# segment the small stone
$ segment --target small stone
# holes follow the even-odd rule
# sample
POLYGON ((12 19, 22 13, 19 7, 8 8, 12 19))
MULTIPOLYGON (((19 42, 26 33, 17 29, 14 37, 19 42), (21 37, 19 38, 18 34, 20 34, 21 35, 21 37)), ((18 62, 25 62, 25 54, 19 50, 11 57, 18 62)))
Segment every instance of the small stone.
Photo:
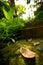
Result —
POLYGON ((40 45, 38 44, 41 42, 36 42, 32 43, 34 44, 34 46, 40 45))
POLYGON ((28 40, 28 41, 32 41, 32 38, 31 38, 29 39, 28 40))
POLYGON ((36 46, 36 47, 39 51, 43 51, 43 46, 36 46))

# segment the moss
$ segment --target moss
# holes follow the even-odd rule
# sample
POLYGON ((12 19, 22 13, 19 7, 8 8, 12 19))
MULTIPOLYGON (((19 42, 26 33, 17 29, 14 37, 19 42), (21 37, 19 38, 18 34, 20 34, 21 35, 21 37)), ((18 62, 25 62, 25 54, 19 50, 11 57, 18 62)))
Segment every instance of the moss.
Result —
POLYGON ((32 41, 22 40, 17 41, 15 44, 10 44, 9 46, 7 45, 3 48, 0 50, 2 52, 0 52, 2 60, 3 58, 2 63, 3 61, 5 65, 9 65, 7 64, 12 65, 27 65, 31 64, 32 65, 33 63, 33 61, 30 62, 30 60, 28 60, 21 55, 20 51, 20 47, 24 47, 29 49, 35 52, 36 54, 36 60, 35 61, 36 65, 40 65, 39 64, 43 65, 43 61, 42 63, 43 57, 43 52, 38 50, 36 46, 34 46, 32 42, 36 42, 39 41, 40 43, 39 47, 40 46, 42 46, 43 45, 42 41, 43 43, 43 39, 32 39, 32 41), (41 60, 41 64, 40 62, 41 60), (41 53, 41 54, 40 55, 40 53, 41 53))

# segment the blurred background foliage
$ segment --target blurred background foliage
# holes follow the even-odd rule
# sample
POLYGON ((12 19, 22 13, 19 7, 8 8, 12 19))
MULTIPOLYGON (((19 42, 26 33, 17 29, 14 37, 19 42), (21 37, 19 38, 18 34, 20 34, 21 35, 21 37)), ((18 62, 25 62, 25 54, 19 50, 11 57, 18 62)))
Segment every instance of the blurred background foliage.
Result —
POLYGON ((39 3, 36 4, 37 10, 35 13, 35 17, 34 21, 39 22, 43 21, 43 2, 39 3))
POLYGON ((22 16, 21 15, 26 13, 26 7, 23 5, 16 5, 17 13, 18 11, 18 16, 22 16))

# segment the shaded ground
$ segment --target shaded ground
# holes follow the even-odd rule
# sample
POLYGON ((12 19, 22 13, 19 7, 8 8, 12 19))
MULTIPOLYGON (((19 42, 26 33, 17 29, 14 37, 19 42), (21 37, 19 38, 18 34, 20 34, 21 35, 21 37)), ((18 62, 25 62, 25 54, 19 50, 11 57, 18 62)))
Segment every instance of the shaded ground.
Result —
MULTIPOLYGON (((0 65, 29 65, 28 61, 26 61, 24 57, 21 55, 20 51, 20 47, 24 47, 29 49, 35 52, 36 54, 35 65, 43 65, 43 39, 29 39, 25 40, 20 40, 15 43, 14 44, 9 42, 10 43, 1 43, 0 41, 0 57, 1 55, 0 61, 0 65), (39 42, 38 46, 37 43, 35 46, 34 43, 36 43, 39 42)), ((32 64, 33 62, 34 61, 29 62, 32 64)))

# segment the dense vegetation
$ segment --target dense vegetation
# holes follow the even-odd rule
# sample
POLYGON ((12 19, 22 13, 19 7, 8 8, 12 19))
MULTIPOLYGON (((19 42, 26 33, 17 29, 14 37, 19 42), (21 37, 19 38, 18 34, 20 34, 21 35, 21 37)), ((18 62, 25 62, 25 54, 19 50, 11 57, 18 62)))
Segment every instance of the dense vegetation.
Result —
MULTIPOLYGON (((43 47, 43 39, 34 39, 32 38, 32 40, 31 41, 28 41, 29 39, 27 39, 28 35, 26 34, 27 33, 27 31, 24 32, 25 35, 24 36, 22 35, 17 34, 20 33, 20 31, 21 31, 25 29, 26 30, 28 26, 28 31, 31 31, 30 34, 29 34, 29 32, 28 32, 29 35, 32 33, 33 36, 36 35, 36 34, 38 31, 41 31, 41 35, 42 35, 43 31, 40 30, 41 29, 40 26, 43 26, 43 3, 39 3, 35 7, 40 6, 37 8, 37 11, 33 13, 35 13, 35 18, 34 19, 28 18, 28 20, 24 20, 22 18, 19 17, 24 13, 25 13, 25 9, 26 9, 25 6, 22 5, 19 5, 17 6, 17 5, 16 6, 14 2, 12 2, 13 0, 10 0, 10 3, 9 2, 5 2, 3 0, 0 0, 0 65, 29 65, 30 64, 32 65, 33 62, 31 62, 30 61, 28 62, 25 57, 25 58, 21 55, 21 53, 20 53, 20 47, 25 47, 33 51, 36 53, 36 62, 35 63, 36 63, 36 65, 39 65, 40 64, 40 65, 43 65, 43 52, 42 52, 43 51, 43 48, 42 47, 43 47), (34 43, 36 43, 39 42, 39 46, 34 46, 34 43), (17 11, 19 12, 19 14, 17 14, 17 11), (23 37, 25 37, 25 40, 23 39, 23 37), (34 29, 35 31, 31 30, 34 29), (37 27, 39 27, 38 30, 37 27), (13 6, 12 4, 14 4, 13 6), (35 29, 37 29, 36 31, 35 29), (22 38, 23 40, 21 40, 22 38), (41 63, 40 63, 41 60, 41 63), (29 24, 27 25, 27 24, 29 24), (36 24, 38 24, 36 25, 36 24), (35 27, 36 26, 36 28, 35 27), (35 34, 34 33, 35 32, 35 34), (18 40, 18 39, 20 39, 18 40), (40 53, 42 53, 40 54, 40 53), (11 2, 12 2, 12 3, 11 2), (39 22, 40 22, 40 23, 39 22), (39 29, 40 28, 40 29, 39 29), (26 32, 26 33, 25 33, 26 32), (22 37, 23 36, 23 37, 22 37)), ((42 30, 43 30, 43 27, 42 27, 42 30)), ((31 38, 31 36, 29 38, 31 38)), ((40 33, 39 34, 40 35, 40 33)), ((37 35, 38 35, 38 34, 37 35)))
POLYGON ((4 41, 5 39, 9 39, 14 37, 14 39, 17 32, 20 31, 24 27, 24 25, 27 22, 23 20, 22 18, 19 17, 21 13, 22 14, 22 12, 20 8, 22 7, 23 10, 23 6, 20 5, 20 7, 19 6, 16 6, 16 8, 19 7, 18 9, 20 11, 19 16, 17 16, 16 18, 13 17, 15 14, 14 12, 15 12, 15 8, 14 7, 11 7, 9 6, 9 3, 4 3, 4 2, 1 2, 1 13, 0 13, 1 15, 0 15, 1 19, 0 19, 0 40, 3 39, 4 41), (8 4, 8 5, 7 5, 8 4), (20 10, 19 9, 20 9, 20 10))

